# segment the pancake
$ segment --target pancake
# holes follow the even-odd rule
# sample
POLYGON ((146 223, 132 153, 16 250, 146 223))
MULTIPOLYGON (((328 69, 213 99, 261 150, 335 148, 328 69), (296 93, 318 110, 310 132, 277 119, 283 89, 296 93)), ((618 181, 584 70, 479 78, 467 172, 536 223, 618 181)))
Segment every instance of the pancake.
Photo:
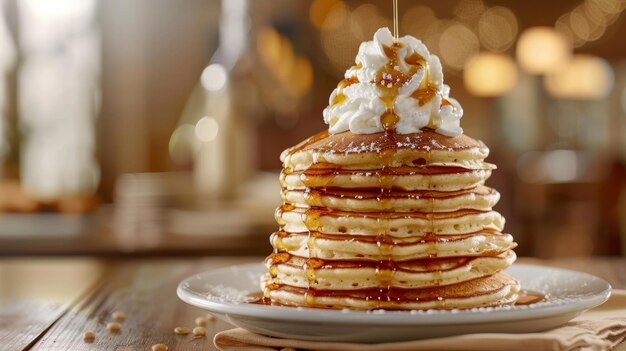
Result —
POLYGON ((318 290, 310 288, 301 288, 288 285, 281 285, 273 283, 273 279, 267 274, 262 277, 261 287, 273 301, 286 305, 324 308, 366 310, 380 309, 403 310, 450 309, 462 309, 482 307, 508 305, 514 303, 517 299, 520 288, 518 281, 503 272, 451 285, 417 289, 367 289, 345 290, 318 290))
POLYGON ((462 134, 455 137, 447 137, 425 128, 422 132, 399 135, 391 133, 357 134, 349 132, 328 135, 328 132, 322 132, 285 151, 281 155, 281 160, 284 168, 296 171, 307 169, 314 165, 327 163, 343 168, 379 169, 385 167, 413 166, 418 165, 456 165, 470 169, 483 168, 483 160, 489 155, 489 149, 481 142, 462 134))
POLYGON ((472 188, 483 184, 486 179, 491 175, 491 169, 482 169, 458 171, 451 173, 423 174, 408 172, 396 172, 392 167, 378 173, 374 172, 361 171, 347 172, 339 170, 327 171, 310 170, 301 172, 297 171, 289 174, 282 172, 280 178, 281 186, 288 190, 301 190, 311 188, 370 189, 381 188, 402 190, 406 191, 423 190, 457 191, 472 188))
POLYGON ((505 220, 497 211, 488 211, 462 210, 451 212, 435 213, 413 212, 358 212, 336 211, 321 208, 303 209, 288 205, 284 205, 278 208, 275 214, 277 220, 283 230, 290 232, 299 232, 316 231, 324 233, 336 233, 370 235, 377 235, 381 233, 388 233, 395 236, 407 236, 430 233, 442 235, 471 233, 484 230, 491 230, 502 231, 505 220))
POLYGON ((449 192, 427 191, 415 191, 409 192, 405 191, 381 192, 375 189, 369 192, 357 191, 349 189, 328 189, 286 190, 282 192, 282 198, 285 203, 302 208, 322 207, 334 210, 345 211, 370 212, 413 212, 417 211, 438 212, 449 212, 464 209, 470 209, 482 211, 489 211, 499 200, 500 194, 493 189, 481 185, 473 188, 449 192))
POLYGON ((463 257, 496 255, 512 249, 517 246, 511 235, 494 232, 483 232, 461 235, 426 235, 401 239, 387 236, 329 235, 316 232, 310 233, 297 233, 279 232, 271 235, 270 240, 273 247, 281 252, 286 252, 292 255, 325 259, 356 260, 379 260, 383 256, 398 262, 431 257, 463 257))
POLYGON ((494 274, 508 267, 516 258, 514 252, 510 250, 496 256, 485 256, 427 259, 421 259, 403 262, 387 261, 366 261, 310 259, 296 256, 287 256, 286 262, 283 253, 269 256, 266 260, 266 264, 273 278, 272 283, 302 288, 344 290, 357 289, 388 288, 414 289, 454 284, 494 274))

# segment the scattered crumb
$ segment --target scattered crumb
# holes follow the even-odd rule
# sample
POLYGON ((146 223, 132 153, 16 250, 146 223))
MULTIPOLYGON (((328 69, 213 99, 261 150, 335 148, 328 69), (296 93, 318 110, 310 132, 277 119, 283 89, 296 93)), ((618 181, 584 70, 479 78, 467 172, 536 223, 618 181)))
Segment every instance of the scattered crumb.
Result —
POLYGON ((195 320, 195 325, 198 326, 203 326, 203 327, 207 325, 207 319, 204 317, 197 317, 195 320))
POLYGON ((205 316, 208 321, 213 321, 217 318, 215 316, 211 314, 208 314, 205 316))
POLYGON ((83 337, 84 341, 89 342, 93 342, 95 338, 95 336, 94 332, 90 331, 86 331, 83 335, 83 337))
POLYGON ((178 335, 185 335, 190 333, 191 332, 190 328, 182 326, 181 326, 174 328, 174 333, 178 335))
POLYGON ((121 329, 121 324, 117 322, 110 322, 106 326, 110 333, 118 333, 121 329))
POLYGON ((194 336, 206 336, 206 328, 200 326, 193 328, 193 332, 194 336))
POLYGON ((111 316, 113 320, 120 322, 121 321, 125 320, 126 316, 126 315, 124 312, 120 311, 114 311, 111 316))
POLYGON ((168 351, 169 347, 167 345, 163 344, 155 344, 151 346, 151 350, 154 351, 168 351))

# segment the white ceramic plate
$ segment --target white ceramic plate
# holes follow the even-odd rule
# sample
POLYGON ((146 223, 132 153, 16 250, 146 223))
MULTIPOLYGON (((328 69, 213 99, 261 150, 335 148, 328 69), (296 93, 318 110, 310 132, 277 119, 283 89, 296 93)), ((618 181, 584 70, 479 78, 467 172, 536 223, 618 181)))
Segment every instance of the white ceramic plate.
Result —
POLYGON ((260 263, 222 268, 194 275, 181 282, 177 291, 179 297, 189 304, 206 309, 220 318, 235 325, 256 333, 279 337, 323 341, 367 342, 371 343, 419 339, 473 333, 520 333, 546 330, 564 324, 584 311, 600 304, 609 298, 611 286, 603 279, 587 274, 568 270, 516 263, 506 271, 521 281, 522 288, 547 294, 548 298, 541 302, 525 306, 511 306, 465 310, 393 311, 355 311, 273 306, 245 303, 251 299, 249 293, 259 292, 259 278, 267 269, 260 263))

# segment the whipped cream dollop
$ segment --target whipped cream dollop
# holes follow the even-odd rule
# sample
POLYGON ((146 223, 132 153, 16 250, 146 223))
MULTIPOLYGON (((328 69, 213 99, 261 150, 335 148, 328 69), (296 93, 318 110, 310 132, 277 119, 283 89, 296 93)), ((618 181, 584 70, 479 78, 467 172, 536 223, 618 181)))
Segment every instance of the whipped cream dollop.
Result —
POLYGON ((460 120, 464 112, 457 100, 449 97, 450 87, 444 84, 442 67, 438 57, 430 53, 421 41, 411 36, 404 36, 396 41, 388 28, 381 28, 375 33, 373 41, 362 42, 355 60, 356 65, 346 71, 345 78, 331 94, 328 107, 323 110, 324 121, 329 125, 330 134, 348 131, 359 134, 368 134, 393 130, 400 134, 418 133, 423 128, 430 128, 443 135, 454 136, 461 134, 460 120))

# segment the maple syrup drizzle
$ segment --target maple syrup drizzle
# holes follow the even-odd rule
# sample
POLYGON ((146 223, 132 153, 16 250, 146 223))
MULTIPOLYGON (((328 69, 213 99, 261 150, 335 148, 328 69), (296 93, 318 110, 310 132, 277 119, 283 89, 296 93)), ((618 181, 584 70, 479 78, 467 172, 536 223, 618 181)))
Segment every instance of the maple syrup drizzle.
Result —
POLYGON ((415 91, 411 96, 412 97, 417 100, 419 105, 422 106, 433 98, 436 95, 441 93, 435 88, 429 86, 425 89, 420 89, 415 91))
POLYGON ((347 78, 339 82, 338 85, 339 88, 344 88, 359 82, 357 78, 358 77, 352 76, 354 77, 347 78))
POLYGON ((269 266, 269 272, 270 274, 274 279, 277 275, 277 266, 280 264, 288 262, 290 258, 291 257, 289 253, 285 252, 277 252, 272 254, 266 258, 266 265, 269 266))
POLYGON ((376 75, 375 82, 382 93, 381 99, 386 104, 386 110, 381 116, 381 123, 385 131, 394 131, 399 118, 395 113, 393 103, 395 98, 398 94, 398 89, 410 79, 411 75, 406 74, 401 71, 398 65, 398 55, 397 50, 404 46, 400 43, 396 42, 389 46, 384 46, 383 48, 386 55, 390 60, 376 75))
POLYGON ((399 37, 398 24, 398 7, 397 0, 393 0, 393 13, 394 33, 394 37, 395 41, 398 41, 399 37))
POLYGON ((287 153, 288 155, 292 155, 304 149, 309 146, 326 138, 330 135, 328 130, 325 130, 308 138, 303 141, 295 146, 289 149, 287 153))
MULTIPOLYGON (((452 212, 425 212, 421 211, 417 212, 357 212, 338 210, 334 210, 324 207, 304 208, 296 207, 289 204, 285 204, 278 207, 276 211, 276 216, 281 216, 286 212, 300 212, 303 216, 302 220, 306 227, 311 231, 318 231, 323 228, 318 223, 320 216, 327 216, 333 218, 342 218, 346 217, 363 218, 373 218, 379 221, 394 219, 425 219, 432 221, 442 219, 458 218, 465 216, 485 213, 487 212, 473 209, 463 209, 452 212)), ((428 232, 432 234, 434 231, 428 232)))
MULTIPOLYGON (((285 258, 280 256, 274 257, 270 255, 266 260, 266 265, 279 264, 284 264, 295 267, 303 268, 304 271, 309 270, 331 269, 342 268, 377 268, 381 267, 380 261, 374 260, 328 259, 310 258, 294 256, 287 253, 280 253, 288 256, 285 258)), ((391 271, 395 270, 409 272, 432 272, 438 270, 450 271, 469 264, 473 261, 481 258, 483 256, 473 256, 469 257, 455 257, 433 258, 420 258, 412 260, 397 262, 393 261, 382 267, 391 271)))
POLYGON ((528 305, 540 302, 546 299, 546 295, 536 291, 528 290, 523 290, 518 294, 518 298, 514 305, 528 305))
MULTIPOLYGON (((404 45, 396 40, 392 45, 383 47, 385 54, 390 60, 376 75, 375 82, 382 93, 381 98, 387 107, 386 112, 381 115, 381 123, 386 131, 394 131, 399 118, 395 113, 393 103, 398 94, 399 88, 406 84, 417 71, 423 68, 425 71, 425 78, 416 92, 417 94, 420 90, 424 90, 422 86, 428 82, 428 66, 426 61, 422 56, 415 52, 411 54, 404 59, 405 63, 409 65, 409 72, 405 73, 400 70, 398 51, 404 45)), ((422 105, 435 95, 429 93, 421 93, 419 103, 422 105)))
POLYGON ((342 103, 347 99, 346 95, 345 95, 342 93, 338 93, 333 99, 331 103, 331 105, 334 105, 342 103))

